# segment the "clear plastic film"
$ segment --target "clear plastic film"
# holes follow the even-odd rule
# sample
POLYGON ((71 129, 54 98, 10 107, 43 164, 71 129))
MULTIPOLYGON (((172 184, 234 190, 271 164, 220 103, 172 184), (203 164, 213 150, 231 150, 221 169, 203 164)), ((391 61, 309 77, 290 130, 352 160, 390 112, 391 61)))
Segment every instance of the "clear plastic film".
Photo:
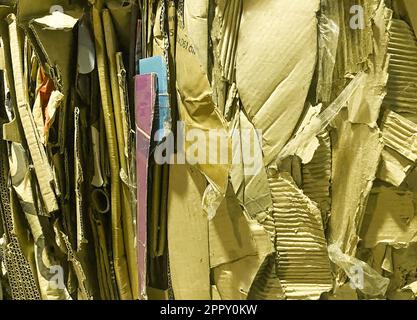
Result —
POLYGON ((328 246, 329 259, 339 267, 342 268, 350 280, 350 284, 352 288, 360 290, 363 294, 374 297, 378 296, 382 296, 386 293, 390 280, 382 276, 368 265, 368 264, 356 258, 343 253, 337 244, 332 244, 328 246))
POLYGON ((209 183, 203 195, 202 205, 203 209, 207 215, 208 219, 211 220, 216 216, 217 210, 222 202, 224 198, 224 195, 217 189, 215 185, 209 183))
POLYGON ((365 72, 361 72, 356 75, 337 98, 322 112, 318 115, 311 118, 308 124, 293 137, 282 150, 278 157, 278 163, 290 155, 302 155, 305 150, 309 148, 312 142, 318 134, 324 130, 339 113, 342 108, 345 107, 350 98, 352 97, 356 90, 363 82, 365 76, 365 72))
POLYGON ((340 31, 338 18, 339 2, 337 1, 322 0, 321 5, 321 14, 319 17, 319 53, 318 70, 317 93, 317 102, 321 102, 325 103, 330 101, 331 97, 332 89, 333 72, 336 61, 336 55, 338 44, 340 31))

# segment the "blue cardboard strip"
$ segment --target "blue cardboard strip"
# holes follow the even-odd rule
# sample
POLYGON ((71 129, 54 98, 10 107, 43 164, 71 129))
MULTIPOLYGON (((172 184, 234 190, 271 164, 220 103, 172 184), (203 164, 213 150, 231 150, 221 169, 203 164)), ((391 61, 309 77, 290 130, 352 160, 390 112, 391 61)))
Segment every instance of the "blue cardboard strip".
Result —
POLYGON ((148 58, 142 59, 139 62, 139 74, 143 75, 153 73, 157 75, 157 84, 158 102, 157 111, 155 115, 157 123, 156 132, 156 142, 160 143, 167 134, 171 132, 172 124, 170 104, 169 94, 168 89, 168 77, 167 66, 162 56, 156 56, 148 58))

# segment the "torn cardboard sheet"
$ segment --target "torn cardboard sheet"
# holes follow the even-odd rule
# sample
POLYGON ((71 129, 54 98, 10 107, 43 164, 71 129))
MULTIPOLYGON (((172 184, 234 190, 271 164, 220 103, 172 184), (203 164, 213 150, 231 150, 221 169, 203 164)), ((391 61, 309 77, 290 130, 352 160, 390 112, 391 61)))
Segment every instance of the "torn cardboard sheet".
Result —
POLYGON ((333 85, 332 96, 335 97, 341 92, 346 85, 348 75, 356 74, 367 69, 366 65, 369 57, 373 52, 372 27, 373 23, 372 20, 375 14, 375 10, 384 2, 380 0, 358 0, 354 5, 348 0, 344 0, 340 2, 338 15, 339 21, 339 36, 333 80, 333 85))
POLYGON ((382 102, 384 99, 387 91, 386 87, 388 79, 388 60, 387 50, 388 52, 389 31, 392 19, 392 10, 388 9, 381 1, 372 17, 370 31, 374 40, 372 40, 372 54, 369 55, 367 61, 368 69, 360 86, 348 103, 349 121, 355 123, 367 124, 372 127, 376 127, 376 123, 378 119, 382 102))
POLYGON ((303 166, 302 185, 303 192, 313 201, 317 203, 317 205, 321 212, 324 226, 326 226, 331 205, 330 186, 331 188, 331 168, 332 164, 331 149, 331 142, 329 132, 326 130, 318 135, 318 139, 319 145, 311 161, 303 166))
POLYGON ((194 47, 195 52, 197 55, 201 65, 203 71, 208 75, 208 54, 207 56, 208 48, 208 33, 208 13, 209 1, 207 0, 198 1, 188 0, 184 0, 184 23, 187 32, 194 47))
POLYGON ((176 299, 196 300, 205 299, 211 299, 210 272, 209 241, 209 222, 203 213, 203 209, 201 205, 203 194, 206 184, 204 177, 195 169, 187 165, 177 165, 171 167, 170 174, 170 183, 168 203, 168 237, 170 240, 168 244, 170 252, 170 267, 172 286, 176 299), (178 251, 177 248, 183 248, 178 251))
POLYGON ((247 219, 230 187, 225 198, 219 208, 215 217, 209 223, 210 262, 210 267, 214 268, 220 265, 238 260, 248 256, 254 256, 258 254, 255 240, 253 238, 247 219))
POLYGON ((222 299, 229 300, 246 300, 256 277, 262 266, 266 260, 274 251, 273 244, 270 240, 269 234, 255 221, 248 220, 249 225, 254 241, 255 239, 257 255, 253 256, 247 256, 235 261, 221 265, 213 269, 213 278, 222 299))
POLYGON ((332 287, 332 279, 326 241, 324 234, 322 218, 319 210, 313 202, 297 187, 289 174, 284 173, 269 178, 274 206, 273 216, 275 221, 276 237, 275 245, 277 253, 277 275, 283 287, 287 299, 319 299, 322 293, 330 291, 332 287))
MULTIPOLYGON (((416 279, 415 271, 417 266, 416 260, 417 254, 417 243, 410 243, 408 247, 396 249, 394 248, 391 249, 392 269, 390 276, 390 283, 387 295, 388 299, 410 299, 407 297, 398 297, 397 293, 404 287, 413 283, 416 279)), ((407 293, 406 291, 402 293, 407 293)))
POLYGON ((333 155, 332 158, 332 181, 338 181, 332 184, 332 202, 331 215, 329 221, 329 236, 328 241, 331 243, 338 243, 342 251, 349 255, 354 255, 359 238, 358 233, 366 206, 368 196, 375 178, 383 145, 380 138, 380 133, 378 129, 372 129, 368 125, 360 124, 351 124, 347 119, 347 112, 343 110, 334 124, 336 130, 332 134, 333 155))
POLYGON ((317 58, 317 22, 316 13, 319 8, 319 1, 315 0, 307 2, 298 0, 251 0, 243 2, 243 10, 238 41, 236 67, 236 83, 244 108, 255 127, 263 132, 264 163, 269 164, 275 159, 292 134, 304 109, 304 105, 311 82, 317 58), (276 19, 276 12, 287 12, 280 19, 276 19))
POLYGON ((232 167, 230 173, 231 183, 239 201, 251 218, 256 218, 257 214, 267 212, 272 206, 272 201, 268 184, 266 170, 263 165, 262 153, 260 137, 258 137, 257 132, 246 116, 243 111, 237 111, 232 123, 232 130, 231 134, 233 143, 232 148, 233 156, 232 167), (248 146, 253 146, 253 151, 248 152, 248 146))
MULTIPOLYGON (((186 21, 178 23, 177 35, 180 45, 177 46, 176 61, 177 65, 176 72, 177 85, 176 83, 180 119, 185 123, 185 135, 193 128, 201 130, 205 133, 204 138, 208 141, 209 130, 215 130, 224 131, 226 135, 225 143, 220 144, 220 148, 225 149, 217 154, 225 153, 230 156, 231 146, 230 140, 227 135, 227 125, 223 116, 219 110, 214 104, 212 98, 212 91, 206 74, 202 68, 198 57, 193 49, 192 41, 187 33, 187 29, 183 25, 186 21)), ((209 185, 203 198, 203 206, 209 217, 214 217, 217 209, 221 202, 226 192, 230 167, 231 159, 224 163, 218 160, 215 164, 209 164, 208 158, 203 161, 198 161, 197 166, 208 179, 209 185)), ((180 146, 180 153, 182 148, 189 150, 193 150, 193 143, 186 141, 185 146, 180 146)), ((190 153, 186 153, 187 161, 193 163, 197 162, 190 158, 190 153)), ((194 143, 205 143, 197 139, 194 143)), ((210 154, 209 150, 205 155, 210 154)))
POLYGON ((219 44, 221 48, 221 65, 223 68, 223 77, 229 81, 231 81, 234 73, 235 72, 236 54, 238 37, 243 7, 243 2, 238 0, 228 1, 227 2, 225 10, 225 15, 226 19, 222 26, 222 33, 224 36, 219 44))
POLYGON ((403 247, 417 240, 417 219, 415 215, 415 206, 413 193, 409 191, 403 191, 392 188, 380 187, 372 190, 368 203, 367 211, 365 219, 370 219, 368 226, 364 227, 361 231, 363 235, 363 246, 367 248, 372 248, 381 243, 396 247, 403 247))
POLYGON ((413 27, 416 38, 417 36, 417 5, 415 1, 411 0, 398 0, 399 5, 401 6, 404 11, 400 12, 403 13, 405 18, 410 22, 413 27))
POLYGON ((382 135, 384 143, 386 146, 391 148, 396 151, 402 155, 406 158, 413 162, 417 161, 417 124, 394 112, 390 111, 385 114, 385 115, 382 127, 382 135))
POLYGON ((328 300, 359 300, 357 294, 356 289, 352 288, 349 283, 347 283, 342 286, 338 288, 335 289, 335 293, 331 294, 333 295, 328 296, 328 300))
POLYGON ((408 290, 412 291, 412 292, 414 296, 414 299, 417 295, 417 281, 414 282, 402 288, 402 291, 408 290))
POLYGON ((394 150, 388 147, 383 149, 381 156, 381 162, 380 167, 377 173, 377 178, 381 180, 389 183, 397 187, 401 185, 411 170, 413 166, 413 162, 409 160, 394 150))
POLYGON ((388 52, 390 56, 389 61, 389 77, 387 91, 387 95, 384 101, 384 105, 388 108, 400 114, 410 120, 416 122, 417 120, 416 106, 417 96, 417 59, 415 58, 417 51, 417 39, 409 25, 405 21, 393 18, 390 30, 390 39, 388 48, 388 52))

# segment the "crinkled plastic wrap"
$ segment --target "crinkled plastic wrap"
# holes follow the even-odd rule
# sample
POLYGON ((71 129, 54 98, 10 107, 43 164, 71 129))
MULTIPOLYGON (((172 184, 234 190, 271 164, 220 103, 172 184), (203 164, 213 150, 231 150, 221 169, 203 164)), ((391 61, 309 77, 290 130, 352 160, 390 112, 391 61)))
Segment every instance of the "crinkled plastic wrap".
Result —
POLYGON ((332 87, 333 73, 336 61, 336 57, 338 45, 340 29, 339 26, 339 1, 322 0, 321 5, 321 14, 319 17, 319 48, 318 67, 317 94, 316 100, 325 103, 330 102, 332 91, 332 87))
POLYGON ((374 297, 379 296, 384 296, 387 290, 390 280, 382 276, 368 265, 368 264, 356 258, 343 253, 337 244, 328 245, 328 251, 331 261, 344 270, 351 282, 351 286, 359 290, 364 294, 374 297))

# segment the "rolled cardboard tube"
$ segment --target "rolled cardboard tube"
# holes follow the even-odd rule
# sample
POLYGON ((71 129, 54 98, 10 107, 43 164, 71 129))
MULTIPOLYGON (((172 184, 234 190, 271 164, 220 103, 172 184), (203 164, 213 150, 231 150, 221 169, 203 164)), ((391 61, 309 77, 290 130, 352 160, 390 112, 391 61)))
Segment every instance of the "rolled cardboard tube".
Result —
POLYGON ((108 213, 110 210, 110 202, 109 195, 102 189, 93 189, 91 196, 92 198, 92 203, 94 208, 96 212, 103 214, 108 213))

